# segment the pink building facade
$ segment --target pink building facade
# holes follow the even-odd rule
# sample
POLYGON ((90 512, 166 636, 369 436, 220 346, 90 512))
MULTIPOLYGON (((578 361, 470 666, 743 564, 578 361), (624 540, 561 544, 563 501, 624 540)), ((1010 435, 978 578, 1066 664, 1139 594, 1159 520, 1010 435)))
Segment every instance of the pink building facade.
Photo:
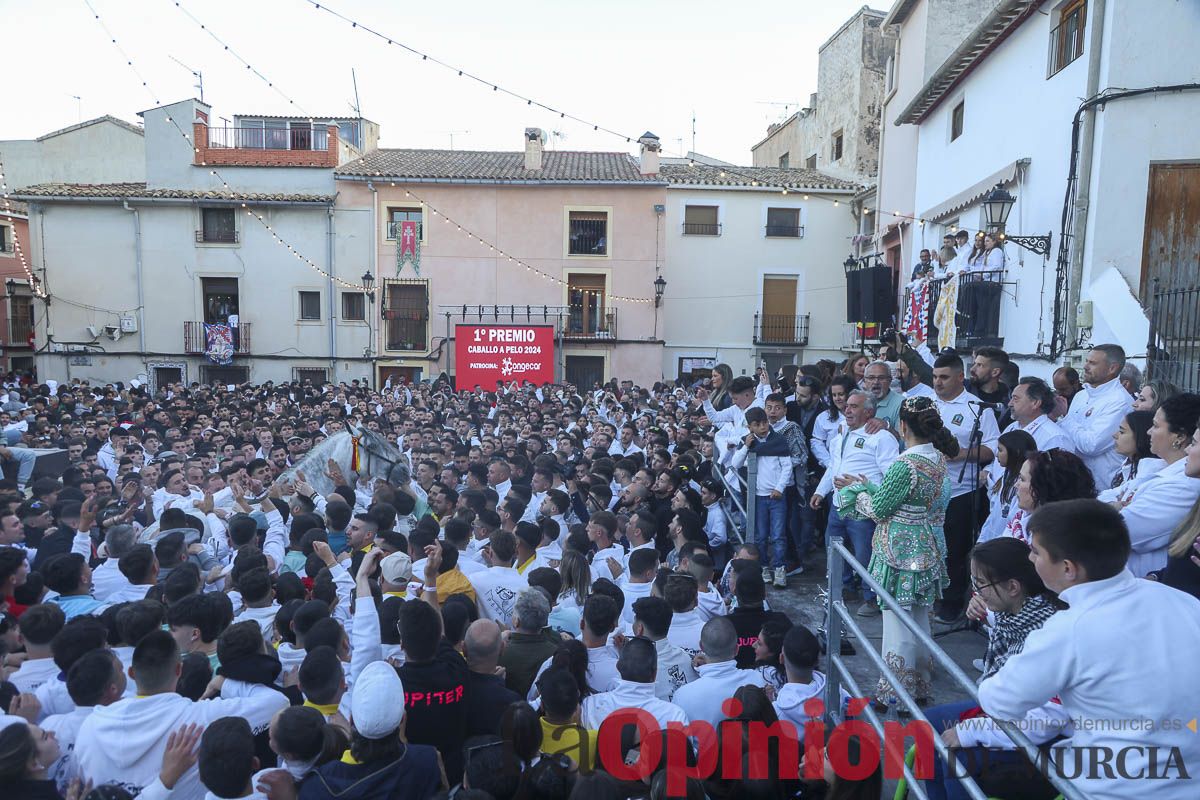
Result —
POLYGON ((337 208, 370 213, 374 240, 364 249, 364 268, 375 284, 367 296, 376 381, 415 380, 455 373, 454 338, 457 323, 554 325, 556 332, 556 377, 586 388, 615 377, 646 385, 661 379, 662 341, 654 284, 662 269, 665 184, 658 175, 656 138, 643 138, 641 161, 624 153, 543 152, 544 133, 528 128, 525 152, 414 150, 379 149, 337 169, 337 208), (411 227, 414 222, 420 238, 419 256, 398 259, 398 242, 411 227))

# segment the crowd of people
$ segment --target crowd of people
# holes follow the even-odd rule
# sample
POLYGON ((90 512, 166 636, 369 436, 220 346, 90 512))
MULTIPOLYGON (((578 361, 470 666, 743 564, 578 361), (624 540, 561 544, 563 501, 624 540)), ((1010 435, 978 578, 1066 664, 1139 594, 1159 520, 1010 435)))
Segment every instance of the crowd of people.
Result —
MULTIPOLYGON (((1024 759, 994 721, 1016 721, 1039 745, 1142 750, 1122 757, 1131 775, 1173 748, 1187 765, 1200 754, 1187 729, 1167 726, 1196 695, 1181 664, 1200 651, 1200 397, 1140 378, 1116 345, 1093 347, 1080 374, 1064 366, 1049 381, 1021 375, 1002 349, 924 356, 899 340, 874 354, 737 376, 723 363, 701 384, 504 385, 455 391, 445 379, 405 386, 267 384, 236 387, 10 386, 0 409, 6 479, 0 483, 0 707, 0 780, 5 798, 304 798, 665 798, 672 769, 696 762, 695 746, 727 754, 684 783, 687 798, 880 797, 882 769, 842 777, 781 744, 753 748, 755 724, 790 723, 799 738, 825 720, 821 638, 787 610, 790 579, 826 570, 825 544, 842 541, 886 598, 847 568, 841 597, 860 618, 882 617, 882 654, 895 679, 882 675, 870 698, 884 710, 902 693, 929 705, 936 674, 918 631, 971 621, 981 624, 979 702, 924 709, 960 763, 952 770, 940 760, 925 790, 933 797, 964 797, 964 770, 998 797, 1054 796, 1043 776, 1005 772, 1024 759), (69 463, 56 477, 42 476, 32 444, 62 448, 69 463), (1093 724, 1138 714, 1161 723, 1150 732, 1093 724), (670 737, 673 724, 711 725, 716 739, 670 737), (620 710, 638 709, 652 727, 625 726, 620 710), (681 747, 683 761, 658 758, 681 747)), ((1079 778, 1094 797, 1131 797, 1134 778, 1079 778)), ((1161 797, 1191 797, 1186 780, 1155 783, 1161 797)))

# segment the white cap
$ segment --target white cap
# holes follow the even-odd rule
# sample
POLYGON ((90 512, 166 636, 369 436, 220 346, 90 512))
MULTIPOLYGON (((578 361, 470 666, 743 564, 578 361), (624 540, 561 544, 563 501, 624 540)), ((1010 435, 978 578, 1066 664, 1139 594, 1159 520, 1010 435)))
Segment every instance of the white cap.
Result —
POLYGON ((410 557, 405 553, 398 551, 383 558, 380 563, 383 580, 393 584, 405 584, 412 579, 412 565, 410 557))
POLYGON ((351 723, 355 731, 367 739, 380 739, 397 730, 404 717, 404 693, 402 681, 394 668, 385 661, 374 661, 365 667, 354 684, 351 702, 351 723))

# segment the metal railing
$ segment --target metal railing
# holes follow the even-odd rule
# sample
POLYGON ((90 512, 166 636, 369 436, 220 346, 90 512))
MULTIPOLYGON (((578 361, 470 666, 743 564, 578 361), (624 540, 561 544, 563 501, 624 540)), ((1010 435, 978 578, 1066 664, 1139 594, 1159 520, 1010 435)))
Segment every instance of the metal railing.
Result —
POLYGON ((753 344, 804 346, 808 344, 810 318, 808 314, 790 315, 766 314, 754 313, 753 344))
MULTIPOLYGON (((845 721, 840 692, 844 685, 852 697, 865 697, 840 652, 844 628, 863 644, 870 641, 840 597, 843 577, 843 566, 847 566, 861 578, 865 591, 868 587, 927 650, 932 658, 973 700, 978 701, 977 686, 904 609, 892 595, 885 590, 843 544, 840 537, 834 537, 827 543, 828 561, 828 667, 824 701, 829 716, 835 724, 845 721)), ((863 650, 893 688, 900 704, 911 714, 912 720, 924 722, 932 732, 932 744, 944 764, 956 763, 955 755, 946 746, 913 697, 905 688, 879 652, 867 645, 863 650)), ((1044 761, 1037 747, 1010 721, 994 720, 997 725, 1035 765, 1044 761)), ((1068 782, 1046 770, 1044 774, 1066 800, 1085 800, 1084 796, 1068 782)), ((955 774, 972 800, 987 800, 987 796, 970 776, 955 774)), ((868 702, 862 714, 879 735, 881 742, 885 741, 883 721, 868 702)), ((929 797, 907 762, 903 769, 910 790, 923 800, 929 797)))
POLYGON ((586 309, 571 307, 569 311, 563 333, 564 339, 603 340, 615 340, 617 336, 617 310, 612 308, 597 312, 585 313, 586 309))
MULTIPOLYGON (((184 354, 205 354, 207 345, 203 321, 185 321, 183 325, 184 343, 184 354)), ((234 332, 235 354, 244 355, 251 353, 251 323, 241 322, 234 332)))
MULTIPOLYGON (((1003 270, 963 272, 951 278, 927 278, 929 298, 925 322, 926 336, 929 341, 937 342, 938 329, 935 323, 935 314, 942 291, 947 282, 953 280, 958 282, 958 296, 956 310, 956 334, 955 349, 968 350, 985 344, 999 346, 1003 344, 1003 337, 999 336, 998 325, 1003 295, 1002 287, 1007 273, 1003 270)), ((916 284, 911 283, 905 288, 901 313, 902 318, 909 306, 916 284)))
POLYGON ((216 230, 199 230, 195 231, 195 239, 197 243, 238 243, 239 237, 237 230, 218 229, 216 230))
POLYGON ((1155 278, 1151 294, 1149 337, 1147 351, 1147 378, 1170 381, 1188 393, 1200 390, 1200 287, 1178 288, 1159 290, 1160 280, 1155 278))
POLYGON ((687 235, 718 236, 721 234, 722 226, 718 223, 698 223, 684 222, 682 225, 682 234, 687 235))
MULTIPOLYGON (((735 473, 739 487, 732 486, 727 479, 725 468, 714 461, 713 468, 725 488, 726 499, 730 501, 741 514, 745 522, 745 529, 744 534, 739 528, 731 512, 724 502, 721 507, 727 521, 727 528, 737 537, 739 545, 747 541, 754 541, 753 530, 753 519, 748 512, 747 507, 742 502, 739 495, 745 490, 745 486, 741 482, 740 474, 735 473)), ((756 455, 751 453, 748 459, 748 470, 752 461, 756 461, 756 455)))
POLYGON ((765 227, 765 236, 769 237, 792 238, 802 238, 804 235, 804 226, 798 225, 789 225, 767 224, 765 227))
POLYGON ((1048 71, 1047 78, 1055 75, 1083 54, 1084 46, 1084 17, 1086 9, 1080 14, 1070 14, 1051 30, 1049 38, 1048 71))
POLYGON ((208 127, 208 148, 213 149, 299 150, 306 151, 324 151, 329 149, 329 132, 326 126, 313 125, 312 127, 274 128, 246 127, 208 127))
POLYGON ((607 254, 606 234, 607 230, 607 220, 599 219, 570 219, 569 224, 569 243, 568 254, 573 255, 595 255, 602 256, 607 254))
MULTIPOLYGON (((29 346, 30 338, 33 329, 32 314, 28 316, 15 316, 10 319, 10 336, 8 346, 25 347, 29 346)), ((22 298, 14 298, 19 301, 22 298)))

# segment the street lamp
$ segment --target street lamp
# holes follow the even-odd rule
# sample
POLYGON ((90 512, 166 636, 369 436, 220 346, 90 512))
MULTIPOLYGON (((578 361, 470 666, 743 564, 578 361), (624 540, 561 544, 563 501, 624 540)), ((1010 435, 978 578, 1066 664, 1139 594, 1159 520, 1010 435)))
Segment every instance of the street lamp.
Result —
POLYGON ((372 273, 368 270, 361 278, 363 290, 368 296, 371 302, 375 300, 373 292, 375 284, 375 279, 372 273))
POLYGON ((983 199, 984 214, 988 229, 996 233, 1002 242, 1008 241, 1039 255, 1045 256, 1049 254, 1051 243, 1051 234, 1039 236, 1006 235, 1004 228, 1016 198, 1003 187, 1002 183, 998 183, 983 199))
POLYGON ((667 283, 663 277, 660 274, 653 283, 655 291, 655 306, 656 308, 661 306, 662 299, 667 283))
POLYGON ((858 260, 851 253, 843 263, 844 270, 847 272, 854 270, 858 265, 858 260))

